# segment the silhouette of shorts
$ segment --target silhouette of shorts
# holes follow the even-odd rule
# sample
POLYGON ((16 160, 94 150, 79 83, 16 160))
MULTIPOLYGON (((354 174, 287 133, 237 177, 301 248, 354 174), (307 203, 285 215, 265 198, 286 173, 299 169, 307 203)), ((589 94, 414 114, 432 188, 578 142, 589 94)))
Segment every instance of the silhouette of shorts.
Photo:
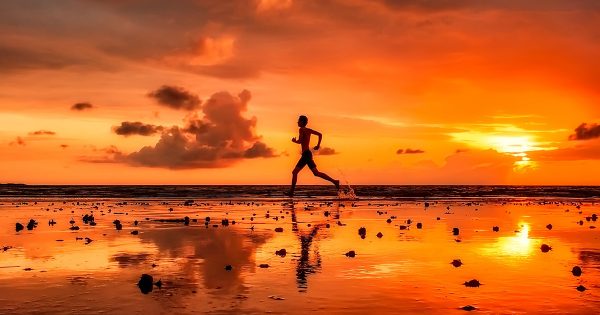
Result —
POLYGON ((309 150, 305 150, 302 154, 296 166, 297 169, 301 169, 305 166, 308 165, 310 169, 312 169, 316 168, 316 165, 313 159, 312 152, 309 150))

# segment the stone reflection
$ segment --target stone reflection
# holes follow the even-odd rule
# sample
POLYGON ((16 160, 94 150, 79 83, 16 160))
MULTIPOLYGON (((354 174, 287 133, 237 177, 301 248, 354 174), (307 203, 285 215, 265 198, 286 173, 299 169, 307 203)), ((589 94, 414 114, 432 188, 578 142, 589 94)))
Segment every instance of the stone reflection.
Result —
POLYGON ((140 240, 145 243, 152 243, 157 247, 158 253, 151 259, 144 255, 128 255, 120 253, 111 258, 121 264, 136 264, 145 259, 148 265, 150 260, 155 261, 160 268, 161 262, 177 264, 178 268, 177 274, 171 275, 162 274, 162 279, 173 289, 184 289, 191 292, 195 290, 198 284, 202 283, 204 288, 215 294, 240 294, 246 291, 242 274, 243 270, 253 270, 255 266, 255 251, 271 237, 271 233, 264 233, 247 231, 231 228, 220 228, 190 227, 178 228, 159 228, 148 230, 140 234, 140 240), (231 271, 224 270, 226 265, 234 266, 231 271))

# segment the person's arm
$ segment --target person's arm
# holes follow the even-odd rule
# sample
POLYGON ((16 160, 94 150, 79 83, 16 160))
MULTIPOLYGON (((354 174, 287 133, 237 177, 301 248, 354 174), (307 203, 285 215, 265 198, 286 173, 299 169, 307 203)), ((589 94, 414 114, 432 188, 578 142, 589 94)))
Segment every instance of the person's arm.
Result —
POLYGON ((318 142, 316 146, 315 145, 314 150, 319 150, 322 139, 322 134, 319 132, 311 129, 310 132, 318 137, 318 142))
POLYGON ((297 144, 300 144, 300 141, 298 140, 300 137, 299 135, 298 139, 295 137, 293 137, 291 141, 297 144))

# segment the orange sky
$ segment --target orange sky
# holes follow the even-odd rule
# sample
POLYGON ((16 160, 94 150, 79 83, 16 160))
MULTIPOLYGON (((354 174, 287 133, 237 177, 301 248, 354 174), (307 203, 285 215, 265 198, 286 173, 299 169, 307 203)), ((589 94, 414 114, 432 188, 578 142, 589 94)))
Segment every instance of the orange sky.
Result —
MULTIPOLYGON (((600 2, 592 0, 502 1, 340 0, 180 1, 138 0, 38 1, 27 0, 0 2, 0 149, 0 181, 37 184, 287 184, 300 149, 289 140, 297 135, 296 118, 302 113, 310 118, 309 126, 324 133, 323 145, 335 154, 315 156, 319 169, 357 184, 600 184, 600 54, 600 2)), ((307 170, 300 174, 299 183, 322 183, 307 170)))

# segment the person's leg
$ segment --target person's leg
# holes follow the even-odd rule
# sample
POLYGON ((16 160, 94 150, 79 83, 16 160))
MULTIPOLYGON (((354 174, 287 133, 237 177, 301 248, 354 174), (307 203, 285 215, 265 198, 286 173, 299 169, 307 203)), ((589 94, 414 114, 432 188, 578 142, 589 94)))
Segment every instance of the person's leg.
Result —
POLYGON ((292 177, 291 188, 289 194, 290 197, 292 197, 294 193, 295 188, 297 181, 297 175, 301 169, 301 168, 296 167, 292 172, 292 177))
POLYGON ((335 185, 338 190, 339 188, 339 180, 336 180, 324 173, 319 171, 316 167, 312 168, 311 169, 312 173, 316 176, 324 179, 329 181, 335 185))

